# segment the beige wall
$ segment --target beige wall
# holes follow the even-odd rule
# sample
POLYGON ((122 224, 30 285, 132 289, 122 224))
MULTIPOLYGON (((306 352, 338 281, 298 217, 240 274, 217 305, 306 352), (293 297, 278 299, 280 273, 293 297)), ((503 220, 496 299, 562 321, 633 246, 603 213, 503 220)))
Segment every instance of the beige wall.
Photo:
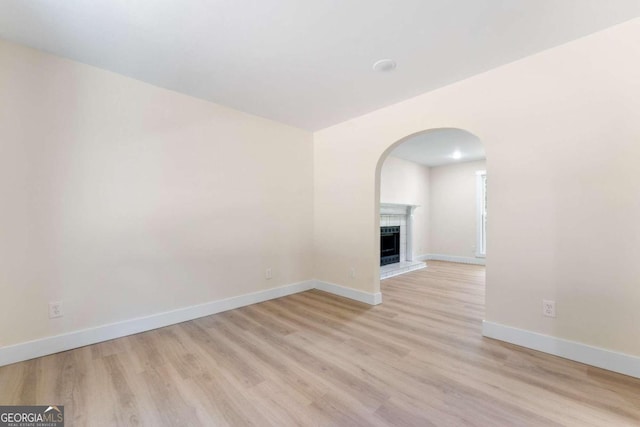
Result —
POLYGON ((413 247, 414 257, 428 252, 429 200, 429 167, 420 164, 395 157, 389 156, 384 162, 381 172, 380 189, 380 203, 392 203, 414 205, 418 205, 414 212, 413 235, 413 247))
POLYGON ((431 253, 441 255, 450 255, 471 258, 476 257, 477 221, 476 171, 486 170, 486 161, 460 163, 429 168, 430 191, 429 204, 430 209, 429 226, 429 244, 431 253))
POLYGON ((316 278, 371 292, 379 291, 378 242, 379 159, 400 139, 429 128, 461 128, 476 134, 485 144, 490 177, 487 274, 486 320, 634 355, 640 355, 637 325, 640 325, 640 220, 640 168, 636 167, 640 152, 640 43, 640 18, 627 23, 541 53, 432 92, 317 132, 314 137, 315 241, 316 278), (541 317, 541 299, 556 299, 558 318, 541 317), (348 268, 356 267, 357 277, 349 279, 348 268))
POLYGON ((312 241, 313 194, 312 177, 312 135, 307 132, 162 89, 124 77, 0 41, 0 225, 0 346, 138 317, 313 278, 312 241), (63 299, 65 317, 49 321, 47 302, 63 299), (264 280, 264 270, 273 267, 273 280, 264 280))

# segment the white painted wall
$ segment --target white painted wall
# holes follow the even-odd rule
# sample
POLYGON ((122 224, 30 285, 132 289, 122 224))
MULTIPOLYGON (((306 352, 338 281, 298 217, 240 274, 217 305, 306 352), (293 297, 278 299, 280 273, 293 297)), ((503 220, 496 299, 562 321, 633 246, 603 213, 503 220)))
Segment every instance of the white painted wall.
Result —
POLYGON ((0 326, 0 347, 188 306, 313 278, 312 239, 312 137, 310 133, 136 81, 119 75, 0 41, 0 326), (64 300, 64 318, 48 320, 47 302, 64 300), (264 280, 265 267, 273 268, 273 280, 264 280))
POLYGON ((385 161, 381 171, 381 180, 380 199, 381 203, 391 203, 415 205, 421 206, 415 209, 413 217, 413 251, 415 256, 429 252, 428 232, 429 220, 429 168, 423 165, 398 158, 389 156, 385 161))
POLYGON ((314 137, 314 229, 316 278, 370 292, 379 291, 378 240, 379 160, 401 139, 426 129, 452 127, 468 130, 481 138, 485 145, 490 176, 487 275, 486 320, 633 355, 640 355, 638 328, 640 321, 640 220, 640 168, 636 167, 640 152, 640 18, 521 60, 449 86, 317 132, 314 137), (541 316, 541 299, 556 299, 558 316, 555 320, 541 316), (349 278, 349 266, 357 270, 356 278, 349 278))
POLYGON ((429 244, 431 253, 441 255, 448 255, 471 258, 475 258, 476 253, 477 223, 476 171, 487 169, 485 161, 459 163, 429 168, 430 191, 429 204, 430 209, 429 222, 429 244))

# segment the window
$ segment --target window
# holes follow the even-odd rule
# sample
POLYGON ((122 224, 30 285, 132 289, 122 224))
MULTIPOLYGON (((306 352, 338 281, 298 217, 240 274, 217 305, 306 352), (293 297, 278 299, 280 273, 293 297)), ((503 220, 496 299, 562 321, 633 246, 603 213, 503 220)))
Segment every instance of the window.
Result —
POLYGON ((476 257, 480 257, 484 258, 486 255, 486 229, 487 207, 487 196, 486 192, 487 188, 486 171, 476 171, 476 180, 477 214, 477 232, 476 253, 476 257))

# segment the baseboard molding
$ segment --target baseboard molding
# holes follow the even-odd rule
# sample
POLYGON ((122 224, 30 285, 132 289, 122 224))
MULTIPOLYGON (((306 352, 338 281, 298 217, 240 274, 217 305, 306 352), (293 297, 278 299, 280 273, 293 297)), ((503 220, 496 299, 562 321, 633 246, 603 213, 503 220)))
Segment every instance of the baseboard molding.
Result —
POLYGON ((459 263, 479 265, 486 265, 486 261, 485 258, 481 258, 467 257, 448 255, 438 254, 423 254, 414 258, 421 261, 433 260, 453 262, 459 263))
POLYGON ((369 293, 315 280, 309 280, 265 290, 178 309, 166 312, 53 336, 4 347, 0 348, 0 366, 6 365, 77 348, 171 325, 226 311, 309 290, 316 288, 334 294, 369 304, 374 305, 381 303, 381 293, 369 293))
POLYGON ((314 283, 314 288, 337 295, 372 305, 379 305, 382 301, 382 296, 381 292, 373 293, 348 288, 335 284, 316 280, 314 283))
POLYGON ((507 326, 495 322, 483 321, 483 336, 503 341, 568 359, 630 376, 640 378, 640 357, 625 354, 555 337, 507 326))
POLYGON ((257 303, 313 289, 315 281, 309 280, 302 282, 288 285, 187 307, 143 317, 67 333, 0 348, 0 366, 18 362, 109 340, 155 329, 257 303))

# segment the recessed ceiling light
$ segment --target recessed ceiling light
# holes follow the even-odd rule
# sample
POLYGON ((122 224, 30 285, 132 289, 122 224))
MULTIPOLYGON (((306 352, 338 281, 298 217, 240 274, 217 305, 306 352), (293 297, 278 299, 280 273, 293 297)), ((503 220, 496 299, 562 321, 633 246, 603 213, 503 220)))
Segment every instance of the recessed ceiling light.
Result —
POLYGON ((390 59, 382 59, 375 62, 372 67, 374 71, 379 72, 389 72, 395 69, 397 64, 394 60, 390 59))
POLYGON ((462 153, 458 150, 454 151, 451 157, 456 160, 461 158, 462 157, 462 153))

